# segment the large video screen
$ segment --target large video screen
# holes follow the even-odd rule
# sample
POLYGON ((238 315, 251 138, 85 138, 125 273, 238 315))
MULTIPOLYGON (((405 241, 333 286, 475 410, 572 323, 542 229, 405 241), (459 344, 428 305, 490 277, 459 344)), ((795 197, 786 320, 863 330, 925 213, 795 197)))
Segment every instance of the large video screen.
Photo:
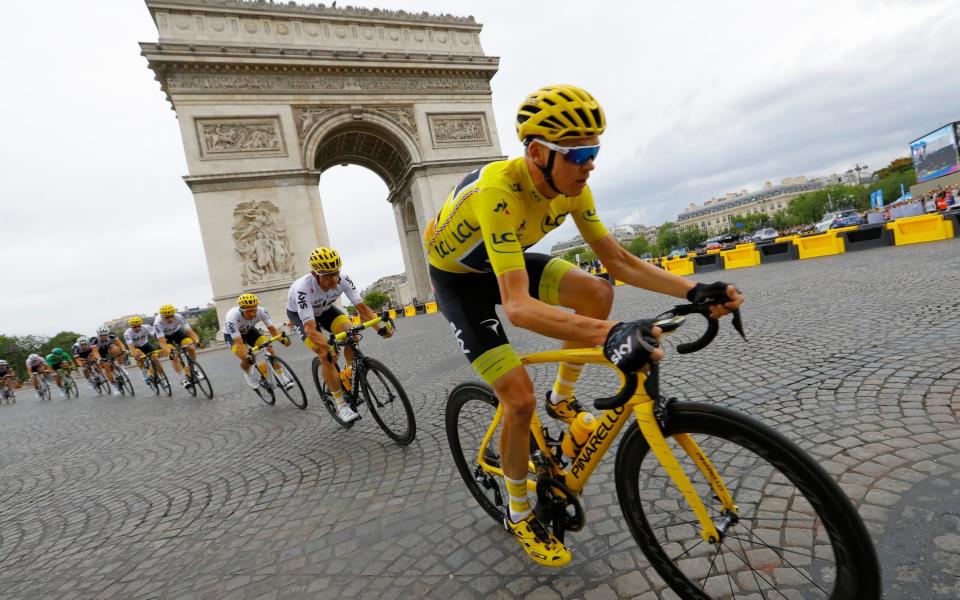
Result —
POLYGON ((949 124, 911 143, 911 154, 917 176, 918 183, 926 181, 952 173, 960 170, 960 160, 958 156, 956 124, 949 124))

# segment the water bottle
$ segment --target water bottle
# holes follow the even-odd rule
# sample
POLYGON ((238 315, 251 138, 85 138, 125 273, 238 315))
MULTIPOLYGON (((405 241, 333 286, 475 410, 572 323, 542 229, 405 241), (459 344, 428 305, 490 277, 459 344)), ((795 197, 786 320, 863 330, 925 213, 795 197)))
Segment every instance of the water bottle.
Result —
POLYGON ((339 373, 341 384, 344 390, 348 392, 351 390, 352 380, 352 366, 347 366, 339 373))
POLYGON ((580 412, 570 425, 567 435, 563 437, 561 445, 562 452, 567 456, 571 458, 575 457, 585 442, 597 427, 597 422, 594 416, 588 412, 580 412))

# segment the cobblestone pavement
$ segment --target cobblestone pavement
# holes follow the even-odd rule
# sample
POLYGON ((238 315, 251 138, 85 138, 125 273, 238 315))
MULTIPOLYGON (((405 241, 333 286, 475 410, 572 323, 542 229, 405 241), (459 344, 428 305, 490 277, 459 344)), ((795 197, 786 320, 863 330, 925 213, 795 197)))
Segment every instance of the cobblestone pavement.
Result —
MULTIPOLYGON (((40 402, 22 391, 16 404, 0 406, 0 598, 447 598, 642 598, 671 597, 629 537, 619 512, 612 479, 612 454, 598 470, 583 496, 589 522, 584 531, 569 536, 575 560, 566 569, 549 570, 533 565, 469 497, 450 458, 442 423, 444 394, 458 381, 474 378, 440 315, 401 320, 397 339, 365 338, 364 348, 394 368, 409 390, 418 418, 418 439, 404 449, 387 440, 369 415, 348 432, 338 429, 317 402, 302 413, 290 404, 265 405, 244 388, 234 357, 223 351, 205 353, 201 359, 215 385, 215 400, 193 399, 178 389, 172 398, 153 398, 140 383, 135 399, 98 398, 85 388, 79 400, 40 402)), ((743 344, 726 323, 715 345, 694 356, 668 356, 663 384, 682 398, 728 404, 769 423, 808 449, 842 483, 874 534, 883 565, 886 598, 936 599, 960 597, 960 304, 960 240, 888 249, 697 276, 699 280, 732 279, 750 295, 745 317, 750 341, 743 344)), ((671 305, 669 299, 620 286, 614 313, 619 318, 649 316, 671 305)), ((547 340, 514 330, 512 338, 521 350, 546 349, 547 340)), ((307 352, 296 347, 283 351, 309 384, 307 352)), ((541 394, 551 377, 537 375, 541 394)), ((594 385, 588 375, 579 389, 594 385)))

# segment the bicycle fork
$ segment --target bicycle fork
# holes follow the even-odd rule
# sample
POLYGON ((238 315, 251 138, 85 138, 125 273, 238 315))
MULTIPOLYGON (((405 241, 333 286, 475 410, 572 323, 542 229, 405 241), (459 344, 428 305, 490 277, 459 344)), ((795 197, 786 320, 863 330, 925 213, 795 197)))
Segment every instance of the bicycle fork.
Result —
POLYGON ((738 510, 728 490, 714 466, 690 434, 684 433, 671 436, 693 461, 700 472, 706 479, 723 508, 723 515, 719 520, 719 524, 715 524, 699 495, 668 444, 654 413, 655 401, 646 401, 633 406, 638 427, 663 468, 685 498, 701 525, 701 537, 710 544, 719 543, 729 526, 736 522, 738 510))

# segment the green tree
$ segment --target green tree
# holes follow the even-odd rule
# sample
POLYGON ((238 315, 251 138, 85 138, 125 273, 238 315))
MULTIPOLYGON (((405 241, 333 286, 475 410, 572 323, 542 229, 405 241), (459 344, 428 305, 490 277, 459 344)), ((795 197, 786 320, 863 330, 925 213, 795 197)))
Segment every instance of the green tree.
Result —
POLYGON ((202 341, 206 343, 210 340, 214 339, 219 328, 217 313, 215 308, 209 308, 200 314, 192 326, 202 341))
POLYGON ((873 173, 873 177, 878 180, 881 180, 897 173, 904 173, 910 171, 914 172, 914 179, 915 177, 915 173, 912 159, 909 157, 901 157, 891 161, 887 166, 873 173))
POLYGON ((391 297, 382 291, 374 290, 369 292, 364 296, 363 300, 366 305, 374 311, 378 311, 385 305, 391 302, 391 297))
POLYGON ((625 247, 632 255, 639 257, 652 253, 652 247, 648 240, 644 237, 638 236, 625 245, 625 247))
POLYGON ((709 234, 697 227, 685 227, 679 231, 679 236, 681 245, 688 250, 692 250, 698 246, 708 238, 709 234))
POLYGON ((673 222, 666 222, 659 228, 658 233, 656 247, 656 253, 662 256, 666 256, 674 249, 681 245, 680 236, 673 222))
POLYGON ((345 309, 346 308, 348 315, 353 316, 357 315, 357 310, 355 306, 351 305, 346 305, 345 309))
POLYGON ((581 256, 580 257, 580 262, 585 261, 584 255, 589 250, 584 246, 573 248, 564 253, 562 259, 566 261, 574 264, 578 264, 577 255, 581 256))
POLYGON ((70 354, 73 345, 82 334, 70 331, 62 331, 45 342, 41 347, 42 350, 41 355, 46 356, 53 348, 58 347, 70 354))

